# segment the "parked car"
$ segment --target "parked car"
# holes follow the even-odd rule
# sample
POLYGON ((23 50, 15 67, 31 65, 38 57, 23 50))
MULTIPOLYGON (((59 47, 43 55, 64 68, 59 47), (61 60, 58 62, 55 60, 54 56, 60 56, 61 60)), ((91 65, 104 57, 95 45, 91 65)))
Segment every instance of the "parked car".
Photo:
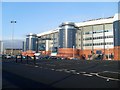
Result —
POLYGON ((2 56, 2 59, 6 59, 6 55, 4 53, 2 56))
POLYGON ((71 60, 80 60, 78 58, 74 58, 71 60))
POLYGON ((17 55, 17 58, 20 59, 22 57, 19 55, 17 55))
POLYGON ((51 56, 48 58, 53 59, 57 59, 57 57, 55 56, 51 56))
POLYGON ((24 59, 28 58, 26 56, 22 56, 23 60, 24 59))
POLYGON ((39 56, 36 56, 36 59, 39 59, 39 56))
POLYGON ((61 60, 61 57, 57 57, 58 60, 61 60))
POLYGON ((13 57, 11 55, 7 55, 6 57, 7 59, 11 59, 13 57))
POLYGON ((64 57, 61 57, 62 60, 66 60, 68 58, 64 57))
POLYGON ((14 59, 17 57, 14 55, 12 55, 11 58, 14 59))

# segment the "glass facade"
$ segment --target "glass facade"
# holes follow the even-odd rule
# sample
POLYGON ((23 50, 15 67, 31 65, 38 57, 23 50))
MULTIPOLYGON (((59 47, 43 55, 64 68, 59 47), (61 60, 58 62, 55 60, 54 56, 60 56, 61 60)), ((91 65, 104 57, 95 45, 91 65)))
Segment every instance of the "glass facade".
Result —
POLYGON ((77 43, 77 47, 78 45, 80 49, 90 49, 92 50, 98 48, 104 49, 108 47, 111 48, 112 48, 115 46, 113 45, 114 43, 113 37, 114 39, 113 32, 113 23, 106 23, 108 24, 104 24, 96 25, 87 26, 79 27, 82 29, 78 31, 80 32, 77 32, 77 41, 80 43, 77 43), (81 42, 78 41, 81 40, 81 42))
POLYGON ((85 28, 84 26, 82 30, 83 34, 83 42, 80 42, 84 44, 82 44, 83 48, 81 49, 92 49, 93 47, 93 43, 92 45, 93 42, 92 36, 93 37, 92 31, 93 33, 93 27, 91 26, 85 26, 85 28), (89 41, 88 39, 89 37, 89 41), (87 40, 86 41, 86 39, 87 39, 87 40))
POLYGON ((58 36, 59 38, 58 32, 57 32, 53 34, 53 46, 52 51, 57 52, 58 48, 58 36))
POLYGON ((58 32, 50 32, 52 33, 48 33, 41 36, 40 37, 38 40, 38 51, 45 51, 45 50, 54 52, 55 51, 56 53, 58 46, 58 32))
POLYGON ((29 50, 29 38, 26 38, 26 50, 29 50))
POLYGON ((115 21, 113 25, 114 25, 114 39, 115 43, 114 41, 114 46, 120 46, 120 20, 116 21, 115 21))
POLYGON ((74 24, 75 23, 61 23, 63 24, 59 27, 61 28, 59 31, 59 47, 62 48, 73 48, 73 46, 76 47, 76 33, 77 29, 74 24))
POLYGON ((105 43, 104 39, 104 28, 103 24, 99 25, 94 25, 93 28, 93 39, 92 37, 93 41, 93 48, 99 48, 104 49, 104 43, 105 43), (103 37, 103 38, 95 38, 97 37, 103 37))
POLYGON ((34 37, 35 38, 31 38, 31 50, 36 51, 36 47, 37 49, 36 44, 37 39, 34 37))
MULTIPOLYGON (((113 23, 113 17, 109 17, 111 18, 101 19, 99 19, 91 21, 81 23, 77 23, 67 22, 63 23, 59 26, 59 30, 55 31, 55 30, 43 33, 44 34, 39 34, 41 35, 38 41, 38 49, 39 51, 43 51, 47 50, 48 51, 57 52, 58 48, 73 48, 73 45, 76 48, 85 51, 83 50, 90 51, 99 50, 97 49, 102 50, 103 53, 105 50, 106 49, 113 49, 114 47, 114 45, 120 45, 120 39, 119 34, 120 36, 119 29, 119 21, 117 21, 113 23), (116 41, 115 43, 113 42, 116 41)), ((37 42, 36 36, 32 35, 29 35, 26 39, 26 50, 36 50, 37 46, 36 45, 36 40, 37 42)))
POLYGON ((28 36, 27 34, 26 43, 26 50, 30 50, 35 51, 37 50, 37 38, 36 34, 29 34, 28 36))

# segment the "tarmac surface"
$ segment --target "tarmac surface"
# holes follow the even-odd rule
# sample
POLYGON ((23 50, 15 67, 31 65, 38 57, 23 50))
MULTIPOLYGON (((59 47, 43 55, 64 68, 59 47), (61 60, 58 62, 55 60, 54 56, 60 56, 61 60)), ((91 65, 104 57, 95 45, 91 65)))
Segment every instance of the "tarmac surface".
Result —
POLYGON ((18 60, 16 64, 16 61, 11 59, 7 59, 2 61, 2 89, 17 88, 21 89, 28 88, 70 88, 119 88, 120 78, 120 69, 119 64, 120 66, 120 61, 116 61, 110 60, 109 61, 105 60, 104 61, 100 60, 36 60, 34 63, 34 60, 28 60, 28 64, 26 60, 18 60))

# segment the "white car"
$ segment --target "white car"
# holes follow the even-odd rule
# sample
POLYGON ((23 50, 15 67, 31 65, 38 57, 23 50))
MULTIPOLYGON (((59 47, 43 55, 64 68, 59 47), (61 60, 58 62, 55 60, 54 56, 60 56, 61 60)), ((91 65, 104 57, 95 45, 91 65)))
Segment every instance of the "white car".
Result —
POLYGON ((7 59, 11 59, 11 55, 7 55, 6 57, 7 59))
POLYGON ((19 59, 22 57, 19 55, 16 57, 19 59))

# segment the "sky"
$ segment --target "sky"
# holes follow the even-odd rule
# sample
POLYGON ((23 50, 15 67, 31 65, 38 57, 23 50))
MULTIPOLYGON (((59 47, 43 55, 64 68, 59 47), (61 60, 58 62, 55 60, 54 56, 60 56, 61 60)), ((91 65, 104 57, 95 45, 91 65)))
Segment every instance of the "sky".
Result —
POLYGON ((14 39, 24 40, 27 34, 32 33, 38 34, 39 33, 44 32, 55 29, 56 28, 63 22, 69 21, 72 22, 81 22, 86 20, 98 18, 105 17, 114 16, 118 11, 118 3, 116 2, 2 2, 2 38, 3 40, 7 40, 12 39, 12 34, 14 39), (12 20, 16 20, 17 22, 17 23, 13 25, 13 24, 9 22, 12 20), (14 31, 14 35, 13 32, 13 30, 14 31), (13 29, 14 27, 14 30, 13 29))
POLYGON ((9 2, 118 2, 120 0, 2 0, 0 1, 9 2))

